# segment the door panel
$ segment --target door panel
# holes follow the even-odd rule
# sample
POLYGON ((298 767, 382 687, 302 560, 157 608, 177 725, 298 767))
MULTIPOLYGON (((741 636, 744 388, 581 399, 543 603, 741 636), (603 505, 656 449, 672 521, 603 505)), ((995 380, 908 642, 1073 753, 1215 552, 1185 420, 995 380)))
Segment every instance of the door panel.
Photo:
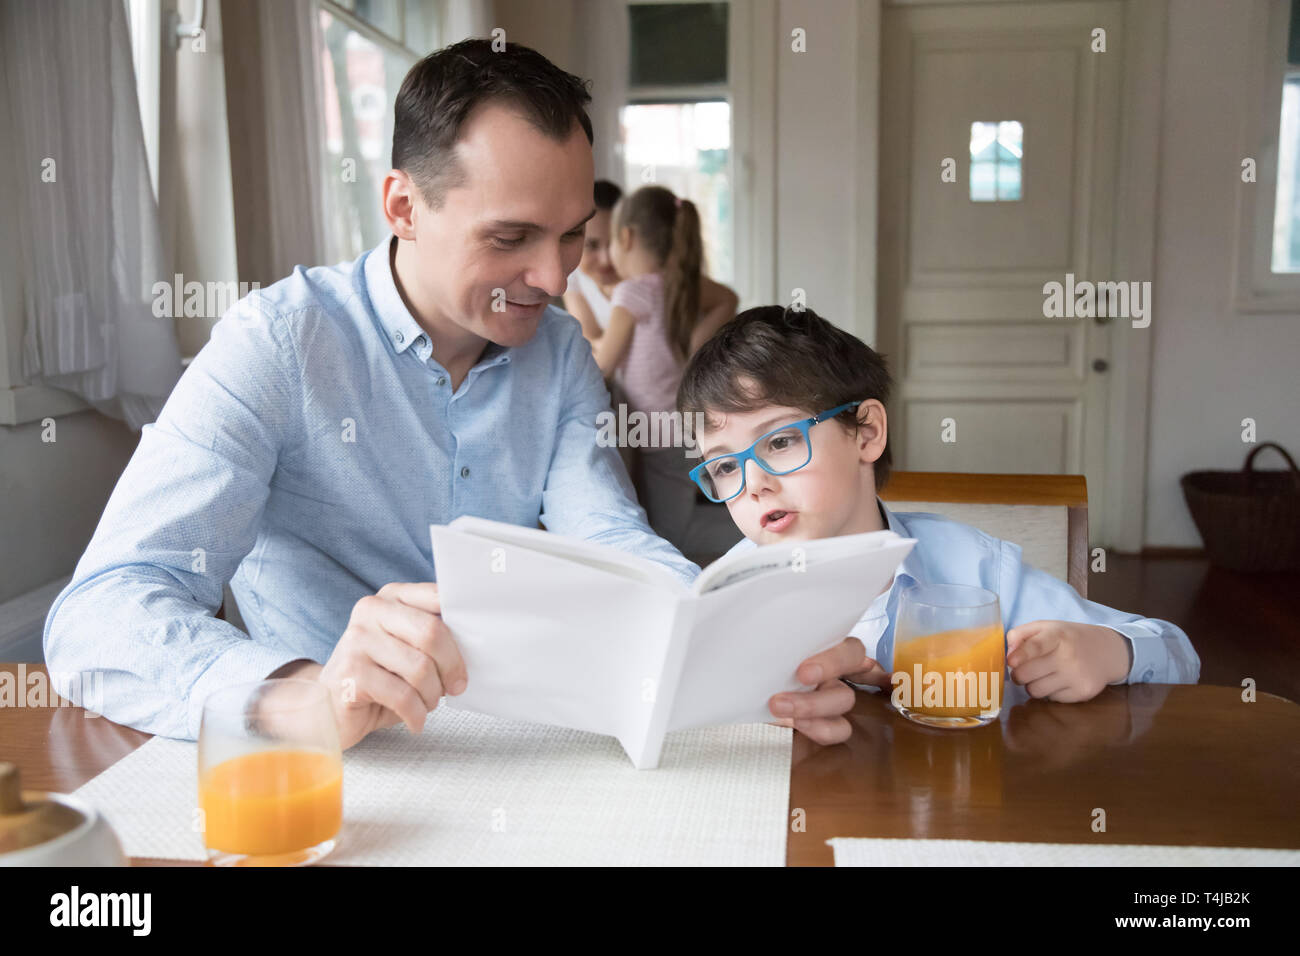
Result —
POLYGON ((1091 319, 1043 317, 1046 282, 1110 280, 1121 81, 1123 8, 1118 0, 1098 2, 886 6, 883 19, 880 161, 880 220, 879 343, 898 382, 889 435, 898 468, 965 472, 1084 473, 1093 511, 1103 509, 1109 326, 1091 319), (972 123, 1019 122, 1023 138, 982 148, 981 157, 1018 165, 1019 197, 990 202, 971 199, 972 123), (1105 29, 1106 52, 1092 51, 1096 28, 1105 29), (942 180, 945 159, 955 161, 955 183, 942 180), (944 420, 954 421, 956 441, 945 441, 944 420))

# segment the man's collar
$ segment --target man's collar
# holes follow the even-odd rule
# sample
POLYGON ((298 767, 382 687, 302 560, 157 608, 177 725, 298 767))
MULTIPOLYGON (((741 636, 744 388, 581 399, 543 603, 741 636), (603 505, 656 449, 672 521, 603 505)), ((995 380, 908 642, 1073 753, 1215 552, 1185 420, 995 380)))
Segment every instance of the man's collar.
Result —
POLYGON ((396 285, 392 261, 396 236, 390 234, 367 255, 364 266, 366 284, 379 324, 396 353, 400 354, 414 345, 422 360, 426 360, 431 351, 431 343, 408 309, 396 285))
MULTIPOLYGON (((398 290, 394 272, 393 260, 397 238, 391 234, 367 254, 364 264, 365 282, 380 326, 396 353, 400 354, 413 347, 421 362, 429 361, 432 351, 430 337, 415 320, 398 290)), ((504 356, 509 349, 489 340, 475 365, 479 366, 497 359, 508 361, 504 356)))

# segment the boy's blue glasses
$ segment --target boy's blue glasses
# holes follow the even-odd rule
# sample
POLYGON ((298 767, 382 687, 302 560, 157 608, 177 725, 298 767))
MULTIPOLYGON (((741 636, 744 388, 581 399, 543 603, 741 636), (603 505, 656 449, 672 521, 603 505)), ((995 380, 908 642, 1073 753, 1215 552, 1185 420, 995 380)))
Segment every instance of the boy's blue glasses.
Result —
POLYGON ((745 486, 745 461, 752 460, 767 473, 777 476, 789 474, 806 466, 811 460, 810 428, 860 404, 862 400, 846 403, 808 418, 768 432, 761 436, 744 452, 713 457, 692 468, 688 475, 712 502, 723 503, 741 494, 745 486))

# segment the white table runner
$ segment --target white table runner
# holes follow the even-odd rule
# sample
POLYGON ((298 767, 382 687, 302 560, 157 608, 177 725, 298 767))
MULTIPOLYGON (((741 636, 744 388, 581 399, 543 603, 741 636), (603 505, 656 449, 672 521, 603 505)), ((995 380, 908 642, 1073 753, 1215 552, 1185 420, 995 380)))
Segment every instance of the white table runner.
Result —
POLYGON ((836 838, 826 842, 833 847, 836 866, 1133 866, 1300 866, 1300 851, 1272 849, 1189 846, 1106 844, 1074 844, 954 840, 836 838))
MULTIPOLYGON (((347 865, 780 865, 785 863, 791 730, 766 724, 731 725, 669 734, 659 769, 635 771, 614 738, 440 708, 428 717, 423 733, 412 736, 403 726, 374 733, 344 753, 344 827, 328 863, 347 865)), ((193 829, 197 799, 197 745, 156 737, 75 791, 105 814, 128 856, 206 860, 200 834, 193 829)))

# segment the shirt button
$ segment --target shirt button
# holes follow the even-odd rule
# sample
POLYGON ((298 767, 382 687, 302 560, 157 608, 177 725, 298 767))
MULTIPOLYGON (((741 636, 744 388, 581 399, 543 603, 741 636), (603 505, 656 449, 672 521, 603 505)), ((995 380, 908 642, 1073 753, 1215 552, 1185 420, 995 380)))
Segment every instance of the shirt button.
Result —
POLYGON ((445 377, 440 376, 436 381, 437 386, 444 386, 447 381, 445 377))
POLYGON ((1148 668, 1143 675, 1142 681, 1150 681, 1154 673, 1153 669, 1148 668))
POLYGON ((462 478, 467 478, 470 474, 470 470, 468 466, 465 466, 461 468, 460 474, 462 478))
POLYGON ((400 344, 404 342, 404 334, 400 331, 395 331, 395 340, 400 344))

